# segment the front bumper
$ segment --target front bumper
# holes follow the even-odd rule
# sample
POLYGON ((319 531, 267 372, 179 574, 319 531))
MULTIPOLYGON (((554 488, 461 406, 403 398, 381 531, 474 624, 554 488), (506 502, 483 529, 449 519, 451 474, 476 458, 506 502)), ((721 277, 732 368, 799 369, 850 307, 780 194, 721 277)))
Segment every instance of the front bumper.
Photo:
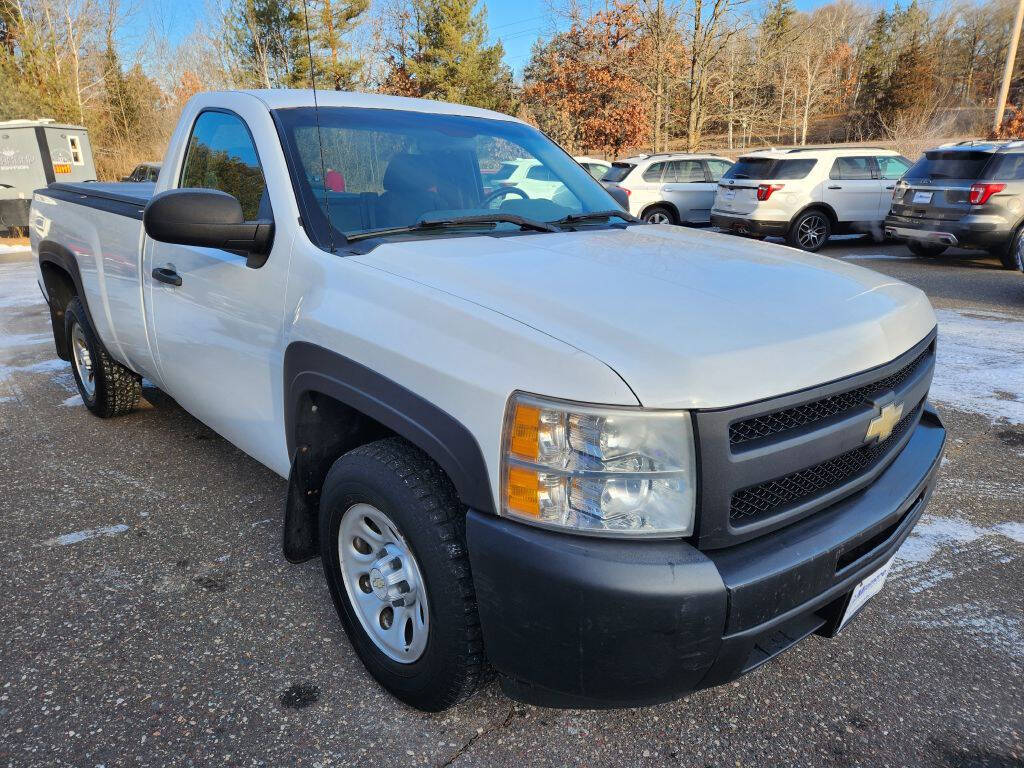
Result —
POLYGON ((545 706, 588 707, 638 706, 670 700, 693 690, 718 685, 745 674, 812 633, 834 635, 852 587, 892 557, 920 517, 932 490, 946 435, 937 413, 929 407, 903 451, 869 487, 814 515, 775 532, 727 549, 700 551, 684 541, 628 541, 557 534, 472 510, 467 517, 467 535, 486 652, 510 697, 545 706))
POLYGON ((891 214, 885 218, 884 229, 886 235, 899 240, 914 240, 931 244, 939 244, 956 247, 987 250, 1002 246, 1007 243, 1013 231, 1011 224, 1001 217, 988 215, 965 216, 958 220, 923 219, 891 214))
POLYGON ((789 221, 778 221, 758 220, 741 216, 725 214, 712 211, 710 217, 711 225, 729 231, 747 235, 759 236, 785 236, 789 228, 789 221))

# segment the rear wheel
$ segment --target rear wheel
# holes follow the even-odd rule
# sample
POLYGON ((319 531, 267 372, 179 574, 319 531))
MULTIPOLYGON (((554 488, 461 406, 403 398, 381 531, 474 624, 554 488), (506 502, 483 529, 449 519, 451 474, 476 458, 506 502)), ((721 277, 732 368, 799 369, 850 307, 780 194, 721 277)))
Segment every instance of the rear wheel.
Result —
POLYGON ((466 544, 464 511, 446 474, 420 450, 398 438, 388 438, 356 448, 336 461, 325 480, 320 508, 320 543, 323 568, 337 612, 358 656, 378 682, 397 698, 420 710, 441 711, 470 695, 480 679, 485 661, 466 544))
POLYGON ((817 209, 811 209, 800 214, 793 222, 787 235, 787 241, 789 245, 807 251, 816 252, 827 242, 831 233, 831 223, 827 214, 817 209))
POLYGON ((141 380, 139 376, 109 357, 95 333, 81 300, 76 297, 71 300, 65 312, 65 330, 71 354, 72 368, 81 397, 89 410, 96 415, 105 418, 129 413, 137 404, 141 396, 141 380))
POLYGON ((642 218, 645 222, 655 224, 676 224, 675 217, 671 210, 665 206, 655 205, 645 211, 642 218))
POLYGON ((948 246, 943 244, 929 243, 916 240, 908 240, 906 244, 909 250, 915 255, 921 257, 935 257, 940 255, 946 251, 948 246))
POLYGON ((1008 243, 996 252, 1004 268, 1013 270, 1024 271, 1024 227, 1020 227, 1015 233, 1008 243))

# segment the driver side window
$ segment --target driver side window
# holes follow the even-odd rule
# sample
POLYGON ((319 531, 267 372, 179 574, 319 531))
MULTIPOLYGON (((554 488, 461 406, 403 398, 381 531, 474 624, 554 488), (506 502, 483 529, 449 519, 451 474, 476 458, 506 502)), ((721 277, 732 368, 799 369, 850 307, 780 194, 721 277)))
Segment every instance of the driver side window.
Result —
POLYGON ((247 221, 270 217, 265 179, 252 138, 244 122, 236 115, 223 112, 208 111, 200 114, 196 121, 189 141, 179 184, 180 188, 200 188, 220 190, 234 196, 241 205, 244 217, 247 221))

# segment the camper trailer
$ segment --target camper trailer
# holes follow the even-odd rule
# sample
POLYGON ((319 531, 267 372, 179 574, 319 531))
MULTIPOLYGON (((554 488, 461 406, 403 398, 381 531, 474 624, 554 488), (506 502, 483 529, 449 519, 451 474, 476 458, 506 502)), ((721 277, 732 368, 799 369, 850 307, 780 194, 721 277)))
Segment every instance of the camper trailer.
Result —
POLYGON ((29 209, 33 191, 54 182, 79 182, 96 180, 96 172, 87 130, 81 126, 59 124, 49 119, 34 120, 13 120, 0 122, 0 231, 16 227, 27 227, 29 220, 29 209))

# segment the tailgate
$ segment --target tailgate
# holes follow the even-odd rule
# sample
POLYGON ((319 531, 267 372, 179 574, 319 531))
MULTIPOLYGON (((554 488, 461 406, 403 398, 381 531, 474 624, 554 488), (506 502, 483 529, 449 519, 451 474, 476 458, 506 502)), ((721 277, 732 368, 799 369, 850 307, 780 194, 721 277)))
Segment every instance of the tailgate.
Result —
POLYGON ((756 207, 758 202, 756 196, 757 184, 751 185, 747 183, 725 184, 720 183, 717 189, 714 208, 720 211, 744 215, 752 213, 756 207))
POLYGON ((945 182, 940 186, 907 180, 907 185, 899 203, 894 199, 892 210, 894 214, 907 217, 955 221, 970 213, 969 194, 972 180, 956 180, 945 182))

